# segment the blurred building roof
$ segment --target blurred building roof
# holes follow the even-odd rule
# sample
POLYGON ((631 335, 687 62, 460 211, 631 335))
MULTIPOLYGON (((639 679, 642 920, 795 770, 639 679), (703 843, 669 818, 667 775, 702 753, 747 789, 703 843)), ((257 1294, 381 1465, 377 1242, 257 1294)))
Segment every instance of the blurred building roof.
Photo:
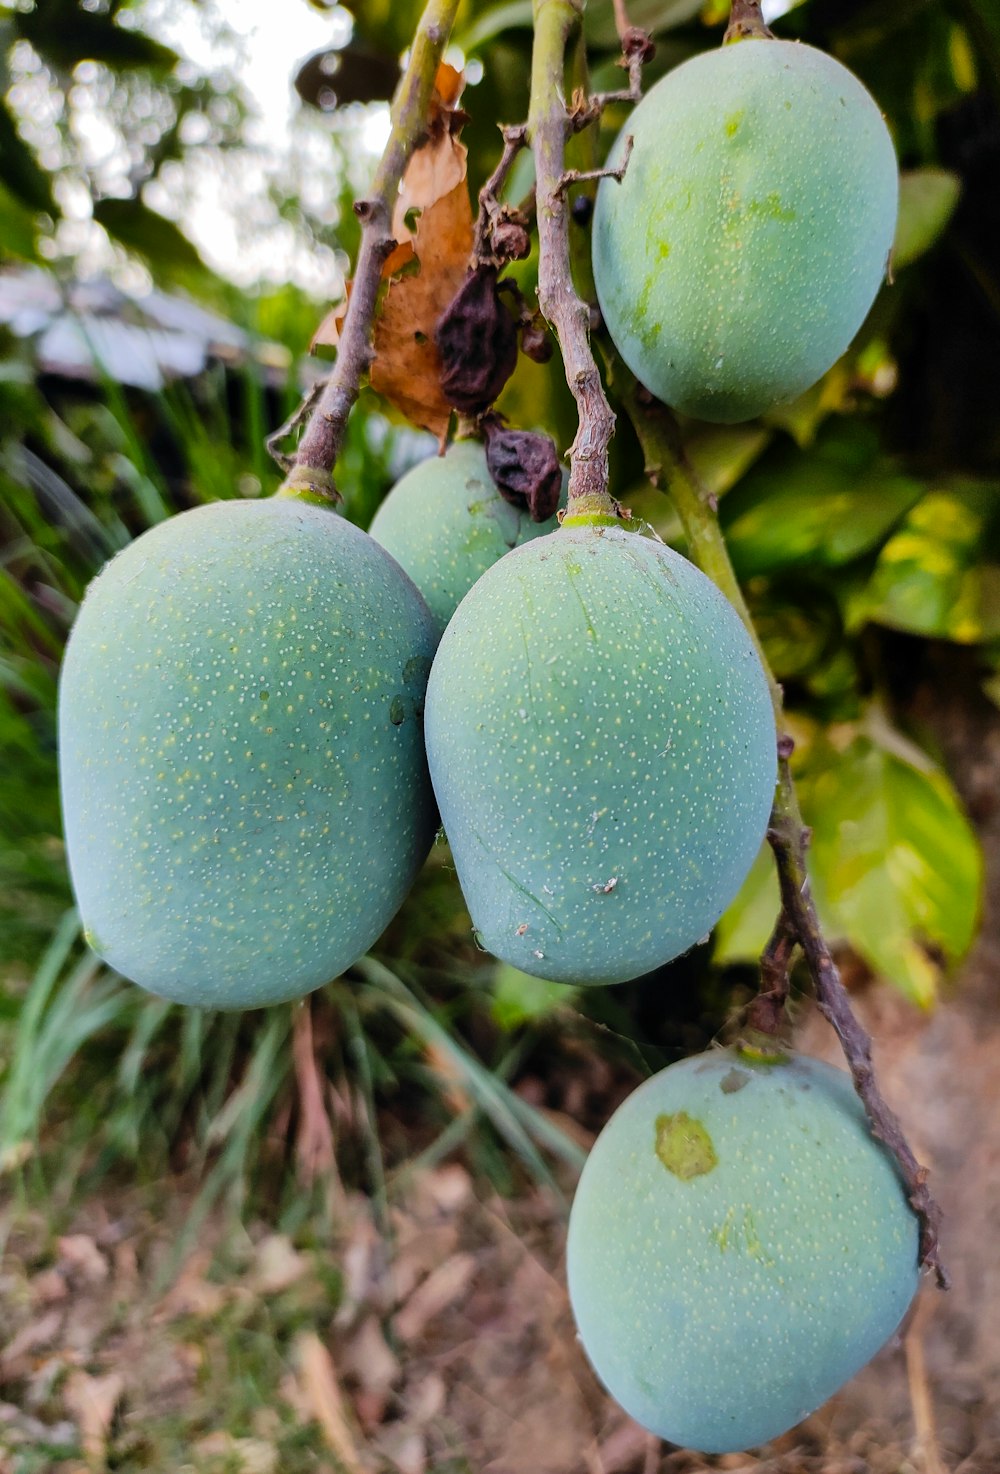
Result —
POLYGON ((256 340, 238 326, 183 297, 154 289, 142 295, 130 295, 105 278, 82 281, 62 281, 43 269, 33 267, 0 270, 0 323, 20 338, 34 340, 33 349, 40 372, 95 382, 106 377, 135 388, 156 392, 172 379, 196 377, 213 362, 235 365, 254 359, 272 376, 283 381, 290 369, 290 355, 282 346, 256 340))

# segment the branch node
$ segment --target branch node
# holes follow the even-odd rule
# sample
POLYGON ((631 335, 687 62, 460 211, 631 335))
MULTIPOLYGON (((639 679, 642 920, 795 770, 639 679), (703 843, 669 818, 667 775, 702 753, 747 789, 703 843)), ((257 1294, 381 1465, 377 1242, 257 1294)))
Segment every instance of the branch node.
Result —
POLYGON ((723 45, 750 39, 773 39, 774 34, 767 26, 763 19, 761 8, 761 0, 732 0, 729 24, 723 38, 723 45))
POLYGON ((498 164, 479 192, 479 207, 473 247, 473 266, 478 264, 494 266, 498 269, 512 260, 523 259, 529 255, 531 247, 527 218, 519 208, 502 202, 499 197, 517 155, 527 144, 527 125, 502 125, 503 150, 498 164))
POLYGON ((623 60, 627 63, 636 57, 641 65, 653 60, 656 50, 655 44, 649 34, 639 27, 630 25, 621 38, 623 60))

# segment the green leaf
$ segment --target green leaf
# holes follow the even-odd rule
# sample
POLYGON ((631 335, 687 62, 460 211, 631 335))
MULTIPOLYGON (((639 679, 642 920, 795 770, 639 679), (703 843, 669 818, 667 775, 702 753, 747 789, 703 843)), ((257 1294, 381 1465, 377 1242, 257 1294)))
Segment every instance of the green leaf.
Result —
MULTIPOLYGON (((391 58, 397 58, 411 43, 420 17, 425 7, 425 0, 341 0, 355 19, 354 40, 361 38, 391 58)), ((456 39, 464 35, 475 12, 481 8, 478 0, 460 0, 453 33, 456 39)))
POLYGON ((178 226, 136 199, 106 199, 94 203, 94 219, 112 236, 129 249, 144 257, 164 271, 208 271, 197 252, 178 226))
POLYGON ((29 42, 44 60, 58 69, 71 70, 82 60, 94 60, 114 69, 147 68, 162 72, 170 71, 179 59, 176 52, 141 31, 118 25, 111 13, 95 10, 85 10, 72 0, 48 0, 30 10, 19 12, 14 19, 18 33, 29 42))
POLYGON ((901 175, 899 213, 892 253, 893 269, 899 270, 908 265, 929 249, 944 231, 958 203, 961 186, 958 176, 944 169, 927 168, 905 172, 901 175))
MULTIPOLYGON (((685 440, 685 450, 700 480, 719 499, 736 484, 764 451, 772 439, 772 432, 757 423, 730 425, 699 425, 685 440)), ((649 482, 644 475, 636 484, 621 489, 617 494, 637 519, 647 522, 666 541, 674 543, 682 539, 680 525, 669 496, 649 482)))
POLYGON ((892 461, 880 456, 865 426, 840 421, 823 432, 812 449, 804 453, 785 443, 760 460, 723 502, 721 515, 732 558, 739 574, 744 578, 797 564, 839 567, 879 544, 925 490, 922 484, 897 472, 892 461))
POLYGON ((507 31, 514 29, 531 29, 533 24, 533 0, 508 0, 508 2, 493 6, 483 15, 471 19, 467 28, 456 32, 455 37, 456 44, 467 53, 479 49, 487 42, 507 31))
POLYGON ((738 894, 718 923, 714 935, 713 960, 720 964, 739 962, 757 962, 774 928, 780 909, 780 895, 774 859, 770 845, 764 842, 738 894))
POLYGON ((869 621, 912 633, 949 639, 961 643, 973 643, 1000 635, 1000 570, 981 564, 983 530, 996 502, 996 488, 984 486, 928 493, 911 509, 902 525, 882 548, 870 580, 850 608, 849 623, 855 628, 869 621))
POLYGON ((500 963, 494 974, 492 1014, 495 1021, 503 1030, 510 1031, 552 1015, 573 1002, 577 990, 570 986, 529 975, 508 964, 500 963))
MULTIPOLYGON (((921 1007, 932 1006, 943 969, 959 962, 973 940, 978 919, 983 866, 978 842, 947 777, 922 752, 876 717, 841 753, 825 740, 811 744, 796 781, 805 820, 813 832, 808 865, 819 917, 827 940, 846 942, 874 969, 921 1007)), ((763 950, 778 914, 779 898, 773 858, 765 845, 737 897, 717 926, 715 958, 721 962, 755 961, 763 950)))
POLYGON ((37 260, 36 238, 37 234, 34 215, 0 183, 0 259, 11 257, 29 261, 37 260))
POLYGON ((0 157, 3 161, 3 176, 6 189, 32 211, 47 212, 55 216, 58 212, 52 193, 50 177, 36 160, 32 151, 18 133, 14 119, 5 103, 0 98, 0 157))
POLYGON ((842 646, 842 620, 835 592, 815 579, 793 575, 769 581, 759 592, 755 588, 752 606, 754 624, 772 669, 779 681, 801 680, 834 657, 842 646))
POLYGON ((880 724, 873 724, 870 735, 859 738, 841 755, 827 751, 827 766, 815 766, 804 780, 801 795, 806 819, 813 829, 812 858, 815 897, 822 921, 832 936, 845 938, 871 965, 922 1007, 932 1004, 940 969, 927 948, 941 952, 947 964, 959 961, 972 941, 978 917, 982 876, 981 850, 947 777, 923 755, 880 724))
POLYGON ((692 464, 702 481, 715 496, 721 497, 735 485, 758 459, 773 438, 769 430, 755 422, 745 424, 698 426, 685 441, 685 449, 692 464))
MULTIPOLYGON (((655 35, 691 20, 702 8, 703 0, 629 0, 628 16, 630 24, 655 35)), ((612 0, 590 0, 586 7, 584 18, 584 31, 588 45, 596 48, 618 50, 619 42, 612 0)))

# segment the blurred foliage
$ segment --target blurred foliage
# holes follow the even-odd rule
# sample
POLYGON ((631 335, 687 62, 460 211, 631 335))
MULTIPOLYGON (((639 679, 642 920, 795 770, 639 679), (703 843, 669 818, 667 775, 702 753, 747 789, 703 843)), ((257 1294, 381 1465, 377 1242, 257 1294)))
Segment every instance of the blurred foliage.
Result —
MULTIPOLYGON (((207 268, 177 222, 159 215, 149 194, 171 162, 202 147, 237 150, 246 104, 234 77, 198 75, 146 31, 140 1, 28 0, 0 16, 0 263, 52 262, 68 182, 84 186, 94 218, 115 242, 114 264, 142 261, 155 283, 186 294, 238 323, 244 346, 153 392, 127 386, 100 365, 72 380, 41 363, 39 326, 0 327, 0 1063, 7 1100, 0 1126, 9 1160, 43 1174, 33 1150, 44 1105, 70 1070, 78 1113, 54 1106, 79 1149, 154 1170, 184 1141, 185 1165, 213 1165, 207 1193, 236 1189, 260 1153, 263 1117, 284 1120, 283 1148, 294 1137, 290 1010, 239 1019, 176 1010, 121 984, 83 952, 72 916, 61 848, 55 766, 55 704, 59 653, 87 581, 113 551, 154 521, 210 497, 266 494, 279 479, 261 441, 293 408, 301 388, 293 368, 325 310, 292 285, 243 295, 207 268), (128 168, 113 188, 74 139, 72 89, 86 76, 126 147, 128 168), (52 149, 41 148, 13 98, 25 69, 44 78, 54 105, 52 149)), ((866 81, 888 119, 904 171, 894 276, 847 355, 802 399, 746 426, 684 425, 689 454, 718 497, 725 534, 792 713, 803 807, 814 832, 811 866, 821 915, 829 932, 924 1007, 969 946, 976 925, 981 865, 975 838, 936 756, 923 751, 908 712, 935 645, 960 644, 978 653, 985 695, 1000 705, 1000 273, 995 244, 1000 234, 1000 32, 992 0, 901 7, 888 0, 804 0, 775 22, 776 32, 829 48, 866 81)), ((656 1051, 700 1047, 718 1028, 778 911, 770 859, 764 854, 716 934, 713 968, 707 946, 651 979, 605 994, 543 985, 477 955, 447 853, 437 847, 415 893, 372 957, 308 1005, 326 1047, 323 1070, 351 1102, 347 1152, 373 1191, 385 1183, 383 1103, 420 1102, 409 1150, 430 1161, 463 1142, 493 1175, 504 1172, 500 1141, 528 1173, 547 1179, 566 1139, 508 1085, 544 1040, 580 1038, 633 1071, 660 1061, 656 1051)), ((465 98, 470 187, 476 191, 499 156, 498 124, 526 116, 531 37, 531 0, 464 1, 454 39, 471 68, 465 98)), ((422 0, 346 0, 354 23, 331 50, 302 60, 297 86, 336 157, 342 120, 389 93, 422 0)), ((352 420, 340 470, 347 515, 364 527, 393 479, 429 446, 366 391, 352 420)), ((630 15, 658 36, 647 82, 720 39, 725 7, 682 0, 630 0, 630 15)), ((522 359, 500 406, 517 423, 548 429, 565 448, 576 426, 560 368, 522 359)), ((668 502, 644 482, 641 453, 624 415, 611 453, 615 490, 668 540, 680 541, 668 502)), ((350 169, 340 167, 340 194, 325 217, 306 205, 293 179, 276 205, 318 245, 356 249, 350 169)), ((590 0, 585 28, 594 85, 619 84, 612 0, 590 0)), ((531 191, 531 160, 523 155, 508 182, 513 200, 531 191)), ((628 114, 615 106, 601 124, 601 151, 628 114)), ((513 271, 530 299, 537 269, 533 257, 513 271)))
MULTIPOLYGON (((810 866, 814 893, 823 929, 832 943, 849 942, 873 970, 891 980, 914 1002, 926 1008, 934 1002, 940 967, 952 965, 965 954, 975 934, 982 873, 978 843, 947 779, 924 753, 887 726, 879 713, 871 711, 865 720, 812 731, 797 747, 793 767, 805 820, 811 827, 810 866)), ((753 962, 766 944, 780 905, 773 859, 765 845, 738 898, 717 928, 716 960, 753 962)))

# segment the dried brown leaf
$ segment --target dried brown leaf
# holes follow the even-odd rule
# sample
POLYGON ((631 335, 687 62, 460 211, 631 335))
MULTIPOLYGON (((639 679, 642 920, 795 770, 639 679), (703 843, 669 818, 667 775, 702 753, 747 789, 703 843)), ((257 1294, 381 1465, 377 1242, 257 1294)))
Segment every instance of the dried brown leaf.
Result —
MULTIPOLYGON (((412 238, 407 217, 412 210, 426 210, 466 179, 467 151, 457 137, 467 116, 457 107, 464 85, 464 74, 446 63, 440 63, 429 105, 426 134, 406 166, 393 216, 394 235, 402 243, 412 238)), ((382 273, 387 276, 399 268, 390 262, 382 273)))
POLYGON ((377 1439, 377 1445, 380 1452, 398 1474, 423 1474, 427 1467, 427 1456, 426 1441, 421 1431, 413 1428, 407 1423, 396 1423, 383 1428, 377 1439))
POLYGON ((93 1238, 86 1234, 69 1234, 58 1239, 60 1264, 77 1273, 85 1280, 91 1283, 100 1283, 108 1277, 109 1271, 108 1262, 97 1246, 93 1238))
MULTIPOLYGON (((411 227, 409 217, 413 211, 425 211, 452 192, 457 186, 465 183, 467 171, 467 149, 453 134, 445 132, 429 139, 427 143, 415 151, 404 175, 393 217, 393 232, 399 244, 413 239, 415 232, 411 227)), ((398 265, 392 265, 391 270, 398 270, 398 265)))
MULTIPOLYGON (((467 152, 457 135, 464 117, 455 106, 465 78, 453 68, 443 63, 438 72, 424 142, 411 155, 393 212, 393 230, 397 244, 383 264, 382 276, 388 285, 374 329, 375 360, 371 373, 371 385, 414 423, 444 439, 452 408, 440 390, 441 364, 434 338, 436 324, 464 280, 473 247, 473 215, 466 182, 467 152)), ((343 300, 330 309, 316 331, 311 347, 338 345, 352 286, 348 281, 343 300)))
POLYGON ((452 410, 440 386, 442 367, 433 335, 438 321, 464 280, 473 245, 473 216, 465 180, 421 212, 413 238, 419 269, 391 282, 375 332, 376 356, 371 375, 372 388, 386 397, 412 422, 444 438, 452 410))
POLYGON ((254 1293, 266 1296, 282 1293, 302 1278, 309 1268, 309 1261, 296 1250, 287 1236, 275 1233, 265 1236, 256 1247, 255 1257, 251 1278, 254 1293))
POLYGON ((325 1106, 323 1081, 314 1046, 311 1001, 307 1000, 295 1013, 292 1050, 295 1075, 298 1090, 299 1120, 295 1146, 296 1163, 301 1181, 307 1188, 319 1177, 328 1176, 336 1171, 336 1159, 332 1124, 325 1106))
POLYGON ((395 1319, 395 1330, 402 1341, 412 1341, 419 1337, 428 1322, 440 1314, 464 1294, 476 1273, 477 1261, 472 1253, 460 1252, 442 1262, 413 1293, 395 1319))
POLYGON ((63 1324, 63 1312, 59 1310, 51 1310, 36 1320, 25 1325, 0 1352, 0 1365, 7 1367, 12 1366, 26 1355, 52 1344, 63 1324))
POLYGON ((331 307, 318 326, 310 342, 310 352, 314 354, 319 346, 335 347, 338 345, 349 299, 352 282, 348 281, 345 287, 345 295, 341 300, 331 307))
POLYGON ((432 1205, 436 1214, 453 1215, 473 1199, 473 1186, 471 1177, 467 1169, 458 1163, 449 1163, 422 1174, 417 1178, 411 1190, 416 1196, 417 1192, 432 1205))
POLYGON ((225 1468, 239 1474, 276 1474, 278 1466, 278 1451, 272 1444, 259 1438, 236 1437, 225 1431, 216 1431, 201 1438, 194 1444, 194 1450, 201 1458, 225 1461, 225 1468))
POLYGON ((434 126, 442 112, 454 109, 457 105, 465 84, 464 73, 445 62, 441 62, 436 73, 431 105, 431 125, 434 126))
POLYGON ((65 1405, 77 1424, 84 1455, 92 1465, 103 1466, 110 1429, 115 1410, 124 1389, 123 1379, 116 1372, 102 1377, 95 1377, 80 1369, 75 1369, 68 1377, 63 1394, 65 1405))
POLYGON ((349 1345, 343 1360, 344 1370, 352 1375, 365 1390, 383 1396, 387 1395, 400 1377, 400 1362, 389 1346, 377 1316, 371 1315, 365 1318, 349 1345))
MULTIPOLYGON (((464 85, 464 75, 443 62, 439 67, 429 108, 427 133, 423 142, 414 152, 405 171, 393 216, 393 227, 396 243, 382 267, 382 278, 387 281, 395 277, 414 259, 413 234, 406 220, 411 211, 425 211, 466 179, 467 151, 457 138, 455 105, 464 85)), ((313 335, 309 351, 315 351, 318 346, 337 346, 353 282, 347 280, 343 298, 332 306, 313 335)))
POLYGON ((48 1305, 64 1300, 69 1292, 65 1277, 58 1269, 50 1268, 40 1272, 33 1277, 30 1283, 32 1300, 37 1305, 48 1305))
POLYGON ((170 1320, 188 1314, 203 1317, 211 1317, 217 1314, 226 1300, 226 1291, 219 1285, 211 1282, 205 1277, 212 1262, 212 1250, 195 1250, 185 1263, 178 1277, 161 1302, 154 1315, 155 1320, 170 1320))
POLYGON ((329 1352, 314 1332, 302 1333, 297 1342, 297 1358, 305 1402, 313 1418, 319 1423, 328 1446, 347 1474, 367 1474, 348 1421, 344 1402, 329 1352))

